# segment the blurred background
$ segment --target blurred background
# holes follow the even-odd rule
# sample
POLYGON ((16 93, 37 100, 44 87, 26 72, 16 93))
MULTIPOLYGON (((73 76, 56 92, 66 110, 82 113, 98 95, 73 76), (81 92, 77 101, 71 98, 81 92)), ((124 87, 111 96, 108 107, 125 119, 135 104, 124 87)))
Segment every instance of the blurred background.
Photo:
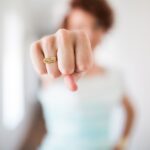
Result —
MULTIPOLYGON (((36 92, 39 87, 39 80, 37 75, 34 71, 31 64, 29 54, 29 48, 31 43, 45 35, 53 33, 58 29, 63 17, 68 9, 67 5, 69 0, 43 0, 0 0, 0 150, 18 150, 26 137, 32 123, 35 118, 34 116, 38 107, 36 96, 36 92)), ((126 82, 126 89, 133 101, 132 102, 136 110, 136 120, 130 142, 129 150, 150 150, 150 107, 150 37, 150 0, 109 0, 116 14, 116 22, 113 29, 106 38, 104 42, 101 46, 102 51, 96 55, 99 62, 100 61, 107 65, 112 65, 121 69, 124 75, 124 78, 126 82)), ((44 130, 39 127, 38 130, 44 130)))

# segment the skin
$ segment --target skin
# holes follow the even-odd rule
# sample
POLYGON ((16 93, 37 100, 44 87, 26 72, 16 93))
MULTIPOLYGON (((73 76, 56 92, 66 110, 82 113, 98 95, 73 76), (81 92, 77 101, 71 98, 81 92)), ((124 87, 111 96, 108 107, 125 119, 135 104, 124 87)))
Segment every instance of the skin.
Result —
POLYGON ((55 34, 48 36, 45 37, 40 40, 33 43, 31 47, 31 58, 34 66, 37 72, 42 75, 45 74, 49 74, 53 78, 57 78, 61 76, 63 76, 66 84, 69 88, 69 89, 73 91, 77 90, 77 86, 75 80, 76 77, 80 76, 90 68, 92 67, 93 59, 92 54, 92 50, 89 38, 85 32, 80 30, 75 31, 71 31, 63 29, 59 29, 55 34), (52 56, 57 56, 57 62, 56 62, 52 64, 46 64, 46 66, 43 62, 44 57, 47 58, 52 56))
MULTIPOLYGON (((66 85, 72 91, 77 91, 77 86, 76 82, 81 76, 85 74, 88 76, 96 76, 94 75, 105 73, 105 69, 96 64, 93 58, 93 52, 95 48, 102 40, 107 32, 104 27, 98 25, 97 20, 94 16, 87 12, 79 8, 71 10, 68 20, 68 29, 60 29, 55 33, 51 35, 43 37, 43 38, 33 43, 31 47, 31 57, 35 70, 41 75, 47 74, 48 75, 43 77, 43 85, 47 85, 50 82, 56 78, 63 77, 66 85), (46 66, 43 62, 44 57, 49 57, 52 56, 57 56, 57 62, 49 65, 47 63, 46 66)), ((127 96, 123 96, 122 104, 125 109, 127 115, 126 120, 124 131, 120 139, 126 139, 130 133, 131 129, 134 119, 134 110, 132 105, 131 105, 127 96)), ((120 146, 120 142, 119 140, 114 149, 117 150, 121 150, 123 146, 120 146)))

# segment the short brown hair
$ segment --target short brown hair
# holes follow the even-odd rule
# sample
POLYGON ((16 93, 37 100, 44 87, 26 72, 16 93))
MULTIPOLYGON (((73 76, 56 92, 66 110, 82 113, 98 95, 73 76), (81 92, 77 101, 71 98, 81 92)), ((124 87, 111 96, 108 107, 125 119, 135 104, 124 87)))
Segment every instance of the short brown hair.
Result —
MULTIPOLYGON (((108 4, 107 0, 71 0, 70 7, 72 9, 76 8, 80 8, 88 12, 97 18, 99 25, 101 25, 106 31, 110 29, 112 27, 114 20, 114 16, 113 11, 109 4, 108 4)), ((67 28, 68 15, 67 15, 64 20, 63 25, 64 28, 67 28)))

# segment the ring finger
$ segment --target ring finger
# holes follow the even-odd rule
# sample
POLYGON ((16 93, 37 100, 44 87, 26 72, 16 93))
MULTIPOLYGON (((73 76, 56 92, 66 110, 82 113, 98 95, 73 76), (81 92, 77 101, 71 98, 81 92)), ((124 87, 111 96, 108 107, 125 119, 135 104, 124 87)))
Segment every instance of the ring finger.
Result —
MULTIPOLYGON (((55 40, 56 41, 54 36, 52 35, 53 36, 48 36, 43 38, 42 41, 42 45, 41 43, 42 47, 43 50, 44 54, 44 55, 46 59, 51 59, 49 58, 54 59, 56 58, 57 60, 57 51, 56 44, 55 40)), ((61 74, 58 68, 58 64, 57 61, 54 60, 54 62, 46 63, 44 64, 46 64, 46 68, 48 73, 49 74, 54 78, 59 77, 61 74)))

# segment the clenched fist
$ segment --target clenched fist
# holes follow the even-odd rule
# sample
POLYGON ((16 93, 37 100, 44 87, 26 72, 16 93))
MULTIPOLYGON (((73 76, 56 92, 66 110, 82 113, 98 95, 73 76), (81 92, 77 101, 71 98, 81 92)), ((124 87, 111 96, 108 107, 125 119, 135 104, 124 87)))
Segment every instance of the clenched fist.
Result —
POLYGON ((57 78, 61 76, 61 74, 64 78, 65 83, 66 83, 70 90, 75 91, 77 88, 76 82, 76 78, 78 78, 83 74, 81 73, 85 73, 92 67, 93 61, 93 56, 90 41, 87 35, 84 31, 79 30, 75 31, 71 31, 63 29, 59 29, 56 33, 45 37, 40 40, 33 43, 31 47, 31 57, 34 67, 39 74, 48 74, 52 76, 53 78, 57 78), (53 58, 57 57, 57 61, 50 63, 44 63, 44 58, 53 58))

